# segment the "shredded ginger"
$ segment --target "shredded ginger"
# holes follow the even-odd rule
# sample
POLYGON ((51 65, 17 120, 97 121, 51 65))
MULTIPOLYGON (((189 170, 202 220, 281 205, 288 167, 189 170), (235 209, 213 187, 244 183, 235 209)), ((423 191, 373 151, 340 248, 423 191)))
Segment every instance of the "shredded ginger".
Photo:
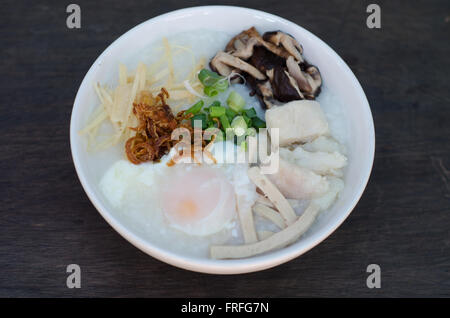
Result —
POLYGON ((143 63, 139 63, 134 73, 130 74, 125 65, 120 64, 118 74, 119 80, 117 86, 113 89, 95 82, 94 89, 100 102, 100 107, 94 110, 88 123, 79 133, 88 137, 88 149, 103 150, 128 140, 135 135, 135 129, 138 125, 139 121, 135 114, 133 105, 143 90, 157 96, 164 87, 169 93, 169 101, 172 109, 177 111, 202 96, 200 90, 201 86, 197 76, 198 71, 204 67, 206 62, 206 58, 200 58, 197 62, 193 52, 190 48, 178 45, 171 45, 167 39, 163 39, 163 55, 154 63, 148 66, 143 63), (174 65, 174 58, 190 64, 190 69, 184 74, 177 74, 174 65), (106 135, 100 133, 100 128, 105 122, 109 123, 113 130, 106 135), (184 85, 187 81, 190 85, 184 85))

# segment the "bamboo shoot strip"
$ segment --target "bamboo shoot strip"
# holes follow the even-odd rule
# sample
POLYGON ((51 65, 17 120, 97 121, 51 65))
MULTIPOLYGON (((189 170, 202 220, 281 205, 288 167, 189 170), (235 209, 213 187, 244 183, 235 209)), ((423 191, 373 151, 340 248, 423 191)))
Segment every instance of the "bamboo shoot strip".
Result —
POLYGON ((240 223, 244 238, 245 244, 253 243, 258 241, 257 235, 255 229, 253 217, 253 213, 249 204, 245 202, 245 197, 238 195, 237 198, 237 207, 240 223))
POLYGON ((276 225, 281 229, 284 229, 286 226, 284 219, 282 217, 278 212, 271 208, 265 205, 258 203, 254 205, 253 210, 256 214, 267 219, 272 222, 276 225))
POLYGON ((211 246, 210 251, 211 257, 215 259, 232 259, 250 257, 283 247, 290 243, 296 238, 305 233, 314 221, 319 211, 319 207, 312 203, 306 210, 293 224, 263 240, 252 244, 236 245, 223 245, 211 246))
POLYGON ((253 167, 248 170, 248 175, 250 179, 254 182, 257 187, 261 189, 264 193, 274 205, 280 213, 285 220, 287 225, 292 224, 297 217, 293 209, 289 203, 286 199, 277 188, 266 176, 262 174, 259 167, 253 167))
POLYGON ((266 239, 274 234, 274 232, 270 231, 262 230, 264 231, 259 231, 257 232, 258 238, 260 241, 266 239))
POLYGON ((271 208, 274 208, 274 206, 272 202, 266 197, 261 194, 258 194, 258 196, 256 200, 257 203, 262 204, 271 208))

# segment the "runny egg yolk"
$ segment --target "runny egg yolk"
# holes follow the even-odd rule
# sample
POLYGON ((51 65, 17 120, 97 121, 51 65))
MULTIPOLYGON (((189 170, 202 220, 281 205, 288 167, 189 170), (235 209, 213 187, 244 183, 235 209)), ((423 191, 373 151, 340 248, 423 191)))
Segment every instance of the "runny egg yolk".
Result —
POLYGON ((177 212, 180 216, 189 220, 190 219, 195 218, 198 209, 197 205, 195 201, 191 199, 186 199, 188 200, 181 201, 177 209, 177 212))
POLYGON ((236 212, 234 191, 233 187, 219 169, 204 166, 188 168, 188 165, 180 164, 173 167, 167 177, 163 182, 161 200, 161 206, 164 216, 171 226, 191 235, 203 236, 215 233, 221 230, 234 216, 236 212))

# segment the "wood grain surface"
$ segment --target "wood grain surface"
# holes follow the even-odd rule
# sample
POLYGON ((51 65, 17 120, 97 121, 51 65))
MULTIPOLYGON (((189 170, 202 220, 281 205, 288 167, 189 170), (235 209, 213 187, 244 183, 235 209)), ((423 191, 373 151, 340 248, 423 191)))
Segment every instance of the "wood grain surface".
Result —
POLYGON ((70 1, 6 1, 0 5, 0 131, 0 296, 113 297, 229 297, 233 296, 264 297, 365 296, 369 297, 430 296, 450 296, 450 99, 449 95, 450 1, 376 1, 381 7, 382 29, 366 28, 368 1, 259 0, 247 1, 223 1, 222 4, 239 5, 263 10, 294 21, 323 39, 347 62, 363 86, 371 106, 376 127, 376 155, 371 179, 361 201, 341 227, 321 244, 301 257, 275 268, 252 274, 228 276, 208 275, 181 270, 156 260, 133 247, 106 223, 87 198, 76 175, 71 157, 69 141, 69 123, 73 101, 83 77, 97 56, 114 40, 132 27, 148 19, 178 8, 209 4, 214 2, 173 0, 153 1, 76 1, 82 8, 82 27, 78 30, 66 28, 66 7, 70 1), (80 264, 82 272, 82 288, 69 290, 66 285, 66 266, 72 263, 80 264), (380 289, 367 289, 366 284, 366 266, 372 263, 381 265, 382 285, 380 289))

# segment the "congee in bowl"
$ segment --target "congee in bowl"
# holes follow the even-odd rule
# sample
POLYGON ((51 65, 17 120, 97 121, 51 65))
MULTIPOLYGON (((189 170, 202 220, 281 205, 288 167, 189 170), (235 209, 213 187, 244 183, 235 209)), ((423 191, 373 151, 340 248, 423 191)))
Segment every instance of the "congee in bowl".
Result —
POLYGON ((92 83, 98 99, 85 117, 84 128, 79 131, 88 154, 105 162, 98 176, 98 188, 115 214, 128 221, 128 225, 158 246, 178 254, 213 259, 236 259, 252 257, 281 249, 300 240, 319 215, 330 208, 346 186, 343 178, 350 163, 347 157, 348 130, 340 99, 327 89, 327 78, 322 76, 320 69, 305 58, 302 43, 283 30, 270 30, 263 32, 256 27, 249 27, 236 34, 204 29, 182 32, 159 38, 128 60, 117 63, 114 77, 110 81, 92 83))

